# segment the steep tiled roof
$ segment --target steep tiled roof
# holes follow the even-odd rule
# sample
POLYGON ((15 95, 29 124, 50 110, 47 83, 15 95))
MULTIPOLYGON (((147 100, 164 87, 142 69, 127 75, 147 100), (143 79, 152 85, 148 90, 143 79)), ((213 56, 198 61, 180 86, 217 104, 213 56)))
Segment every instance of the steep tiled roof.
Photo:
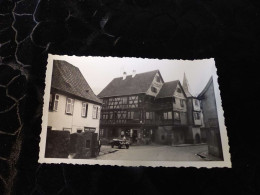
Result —
POLYGON ((58 60, 54 60, 53 63, 53 70, 51 87, 56 89, 84 99, 98 103, 101 103, 101 101, 94 93, 78 68, 65 61, 58 60))
POLYGON ((213 77, 211 76, 208 82, 204 88, 201 92, 197 97, 197 98, 201 99, 199 98, 203 98, 203 96, 206 92, 210 86, 211 85, 213 84, 213 77))
POLYGON ((146 93, 150 86, 156 74, 160 70, 155 70, 153 71, 137 74, 132 78, 132 75, 127 76, 123 81, 123 77, 116 78, 111 81, 98 95, 100 98, 116 96, 129 95, 144 93, 146 93))
POLYGON ((180 81, 178 80, 174 80, 176 81, 165 82, 162 87, 157 96, 156 95, 156 99, 169 97, 173 97, 175 91, 177 86, 180 81))

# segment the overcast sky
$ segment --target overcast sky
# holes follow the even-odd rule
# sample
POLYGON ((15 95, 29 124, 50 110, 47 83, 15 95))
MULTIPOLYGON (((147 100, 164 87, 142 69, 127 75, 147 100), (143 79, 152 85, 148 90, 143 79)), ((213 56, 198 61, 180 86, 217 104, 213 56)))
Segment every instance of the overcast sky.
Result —
POLYGON ((183 82, 183 77, 184 73, 185 73, 189 83, 190 89, 191 94, 195 96, 199 94, 205 86, 212 75, 217 73, 216 72, 214 59, 196 60, 192 61, 182 60, 163 60, 153 59, 131 58, 98 57, 87 57, 65 56, 59 56, 55 55, 52 59, 64 60, 70 63, 79 68, 85 78, 91 87, 95 94, 97 94, 114 78, 118 77, 122 77, 123 72, 126 71, 128 75, 132 74, 132 70, 136 70, 137 75, 139 73, 160 69, 159 70, 165 82, 176 80, 183 82))

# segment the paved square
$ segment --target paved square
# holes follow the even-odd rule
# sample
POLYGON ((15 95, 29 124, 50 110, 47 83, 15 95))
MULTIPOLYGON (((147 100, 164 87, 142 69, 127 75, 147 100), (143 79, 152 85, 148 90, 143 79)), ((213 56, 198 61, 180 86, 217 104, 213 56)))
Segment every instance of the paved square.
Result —
POLYGON ((121 148, 123 149, 118 149, 117 147, 113 148, 110 147, 112 146, 103 146, 102 145, 100 155, 95 159, 102 160, 113 160, 146 161, 199 161, 203 161, 203 159, 199 156, 197 154, 203 153, 207 152, 209 146, 205 145, 185 146, 177 146, 179 147, 160 145, 149 145, 147 146, 132 146, 131 145, 129 149, 121 148))

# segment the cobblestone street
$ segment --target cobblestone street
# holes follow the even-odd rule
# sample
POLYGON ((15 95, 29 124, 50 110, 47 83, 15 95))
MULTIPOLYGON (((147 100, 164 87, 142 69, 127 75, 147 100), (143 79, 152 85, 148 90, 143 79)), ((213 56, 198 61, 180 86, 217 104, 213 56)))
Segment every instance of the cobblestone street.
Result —
POLYGON ((199 156, 195 154, 198 154, 207 152, 207 145, 184 146, 172 147, 174 146, 156 145, 149 145, 147 146, 132 146, 131 145, 129 149, 121 148, 123 149, 118 149, 117 147, 113 148, 110 147, 112 146, 103 146, 102 145, 100 155, 95 159, 102 160, 124 160, 157 161, 203 161, 203 159, 199 156))

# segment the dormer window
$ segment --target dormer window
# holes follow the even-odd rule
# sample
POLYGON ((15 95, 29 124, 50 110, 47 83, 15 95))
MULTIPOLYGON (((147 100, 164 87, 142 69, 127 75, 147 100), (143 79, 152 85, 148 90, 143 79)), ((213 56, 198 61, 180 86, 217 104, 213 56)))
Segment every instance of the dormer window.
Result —
POLYGON ((154 93, 157 93, 157 89, 155 87, 151 87, 151 91, 154 93))

